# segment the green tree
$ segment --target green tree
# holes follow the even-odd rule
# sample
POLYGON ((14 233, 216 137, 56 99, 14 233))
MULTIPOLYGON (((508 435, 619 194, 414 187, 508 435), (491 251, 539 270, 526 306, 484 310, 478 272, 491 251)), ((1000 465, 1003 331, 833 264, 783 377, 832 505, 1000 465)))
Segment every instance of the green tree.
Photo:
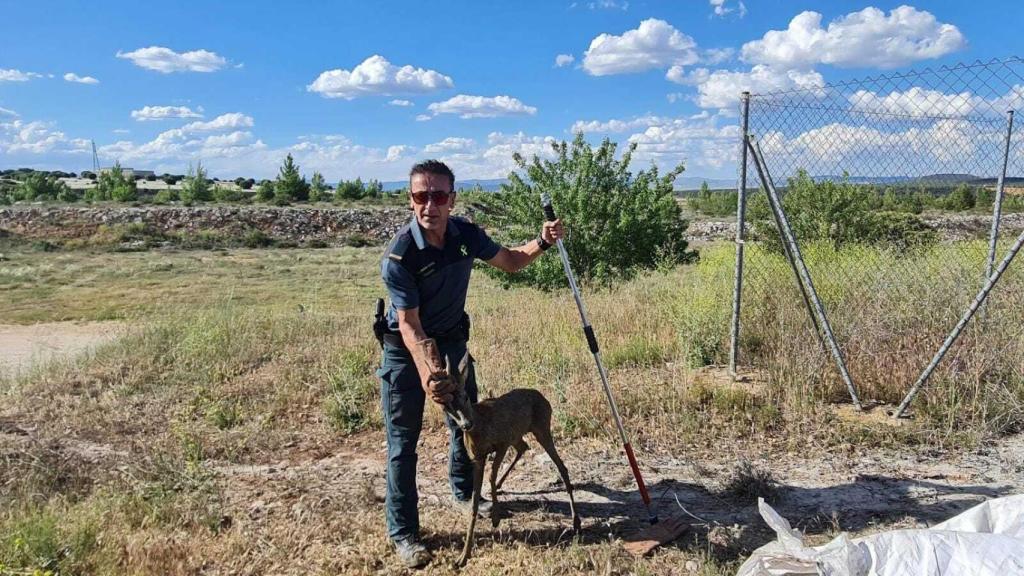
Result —
POLYGON ((336 200, 357 200, 363 198, 366 194, 366 190, 360 178, 351 181, 345 180, 340 181, 336 190, 335 197, 336 200))
POLYGON ((183 204, 190 206, 196 203, 203 202, 210 202, 213 198, 213 193, 211 186, 207 180, 207 172, 203 167, 201 161, 196 164, 195 169, 190 163, 186 177, 183 181, 182 187, 179 193, 179 197, 183 204))
POLYGON ((309 202, 319 202, 326 199, 327 188, 323 177, 321 173, 315 170, 311 179, 309 189, 309 202))
POLYGON ((255 197, 258 202, 266 203, 271 201, 275 195, 273 182, 264 178, 260 183, 257 189, 255 197))
MULTIPOLYGON (((693 258, 684 236, 687 224, 674 197, 673 182, 684 169, 682 164, 662 176, 655 166, 634 174, 628 170, 636 145, 632 143, 617 161, 615 157, 617 145, 606 139, 594 150, 579 132, 571 143, 561 142, 552 145, 556 158, 553 162, 534 157, 529 162, 517 153, 513 159, 524 174, 514 172, 509 175, 509 184, 502 185, 502 210, 490 215, 481 213, 479 221, 497 232, 497 237, 507 245, 515 245, 536 238, 544 219, 539 193, 550 194, 557 213, 572 234, 566 245, 574 272, 583 280, 604 284, 634 276, 639 271, 693 258)), ((538 260, 514 276, 492 271, 507 282, 522 282, 543 288, 564 287, 564 272, 558 257, 546 257, 538 260)))
POLYGON ((16 186, 13 196, 16 200, 35 201, 51 201, 55 200, 68 201, 75 201, 77 197, 66 184, 53 175, 48 175, 42 172, 35 172, 30 174, 16 186))
POLYGON ((86 197, 87 201, 118 201, 123 202, 132 201, 137 198, 137 191, 134 179, 126 178, 118 161, 112 168, 100 174, 95 187, 87 191, 86 197))
POLYGON ((947 210, 956 211, 964 211, 974 209, 977 199, 974 189, 965 184, 959 184, 945 199, 944 206, 947 210))
POLYGON ((382 183, 376 179, 372 179, 367 183, 364 194, 364 197, 373 198, 381 198, 384 193, 384 189, 382 183))
POLYGON ((279 171, 279 174, 274 185, 275 195, 274 199, 277 204, 281 205, 296 201, 304 201, 309 199, 309 185, 300 173, 298 165, 296 165, 291 154, 288 154, 285 159, 279 171))

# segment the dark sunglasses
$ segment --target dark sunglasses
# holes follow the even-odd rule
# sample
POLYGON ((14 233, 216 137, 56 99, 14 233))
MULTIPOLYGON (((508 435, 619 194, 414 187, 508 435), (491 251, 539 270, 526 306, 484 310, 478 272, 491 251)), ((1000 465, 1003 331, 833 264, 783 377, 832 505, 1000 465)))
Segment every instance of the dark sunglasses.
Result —
POLYGON ((454 192, 435 190, 433 191, 428 191, 412 192, 411 195, 414 203, 418 205, 423 205, 427 203, 428 199, 433 201, 435 205, 442 206, 448 204, 450 197, 454 192))

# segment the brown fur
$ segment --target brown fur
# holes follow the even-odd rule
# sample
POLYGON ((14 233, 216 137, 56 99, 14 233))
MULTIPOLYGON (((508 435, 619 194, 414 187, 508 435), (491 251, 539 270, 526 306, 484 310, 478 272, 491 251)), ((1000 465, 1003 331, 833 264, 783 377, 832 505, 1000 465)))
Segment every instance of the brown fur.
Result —
POLYGON ((453 375, 458 389, 455 402, 457 408, 471 422, 471 427, 463 433, 468 452, 474 463, 474 488, 468 529, 462 555, 457 563, 460 567, 467 562, 470 556, 487 458, 492 452, 495 456, 490 471, 490 483, 492 502, 491 516, 493 525, 497 525, 498 489, 527 447, 522 438, 530 432, 555 464, 568 494, 574 531, 579 533, 581 524, 580 518, 576 511, 572 488, 567 469, 556 451, 551 433, 552 406, 539 391, 532 389, 515 389, 497 398, 488 399, 471 406, 464 393, 465 374, 468 368, 468 354, 460 363, 458 373, 453 375), (515 448, 516 456, 501 479, 497 481, 498 472, 508 448, 515 448))

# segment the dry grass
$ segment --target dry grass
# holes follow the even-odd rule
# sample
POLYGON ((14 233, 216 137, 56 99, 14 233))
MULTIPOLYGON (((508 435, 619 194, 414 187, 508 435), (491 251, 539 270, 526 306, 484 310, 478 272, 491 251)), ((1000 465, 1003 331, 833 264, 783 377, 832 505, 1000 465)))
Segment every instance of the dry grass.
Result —
MULTIPOLYGON (((0 571, 56 567, 63 573, 324 573, 396 573, 382 528, 379 394, 373 373, 378 352, 369 330, 373 299, 382 292, 377 276, 378 248, 325 250, 102 253, 12 253, 0 266, 0 322, 122 318, 140 326, 132 335, 103 347, 88 360, 62 362, 18 380, 0 382, 0 449, 2 486, 0 536, 0 571)), ((815 346, 800 301, 779 287, 748 300, 744 353, 767 370, 757 386, 724 384, 693 368, 725 361, 731 278, 731 249, 709 246, 700 264, 646 276, 616 288, 585 294, 624 418, 642 454, 706 454, 753 449, 764 454, 796 449, 925 443, 953 444, 1014 429, 1021 421, 1021 343, 1013 338, 1011 319, 974 332, 922 398, 917 420, 899 427, 836 418, 829 404, 844 397, 827 357, 815 346), (1004 351, 998 362, 985 349, 1004 351)), ((522 386, 539 388, 553 403, 560 452, 600 451, 615 460, 616 439, 570 294, 505 289, 478 274, 467 305, 475 320, 472 344, 484 397, 522 386)), ((582 541, 566 539, 564 514, 539 509, 523 513, 500 529, 481 533, 476 558, 463 573, 559 574, 583 571, 610 574, 686 573, 685 565, 707 575, 732 573, 741 552, 730 543, 727 551, 696 532, 653 558, 635 560, 620 551, 621 530, 590 517, 582 541)), ((906 300, 877 304, 838 284, 821 288, 845 340, 888 342, 908 326, 921 338, 878 349, 854 344, 848 357, 868 397, 890 400, 903 381, 873 366, 924 358, 949 318, 901 312, 906 300), (873 305, 892 322, 865 328, 861 316, 873 305)), ((424 505, 424 534, 441 554, 427 574, 447 574, 458 550, 460 517, 428 497, 424 505)), ((431 409, 420 458, 428 478, 442 478, 444 444, 439 413, 431 409)), ((1010 290, 990 307, 990 318, 1014 318, 1017 293, 1010 290)), ((934 306, 968 288, 939 285, 917 299, 934 306)), ((777 286, 787 286, 788 267, 766 257, 763 266, 777 286)), ((439 483, 427 496, 444 495, 439 483)))

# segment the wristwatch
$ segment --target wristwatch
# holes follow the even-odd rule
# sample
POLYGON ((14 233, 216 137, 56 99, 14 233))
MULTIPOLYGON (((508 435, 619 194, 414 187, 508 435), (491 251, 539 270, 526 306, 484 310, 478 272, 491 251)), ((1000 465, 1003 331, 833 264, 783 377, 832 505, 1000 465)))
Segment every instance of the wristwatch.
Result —
POLYGON ((537 237, 537 242, 539 247, 542 251, 546 251, 547 249, 551 247, 551 244, 545 241, 542 235, 537 237))

